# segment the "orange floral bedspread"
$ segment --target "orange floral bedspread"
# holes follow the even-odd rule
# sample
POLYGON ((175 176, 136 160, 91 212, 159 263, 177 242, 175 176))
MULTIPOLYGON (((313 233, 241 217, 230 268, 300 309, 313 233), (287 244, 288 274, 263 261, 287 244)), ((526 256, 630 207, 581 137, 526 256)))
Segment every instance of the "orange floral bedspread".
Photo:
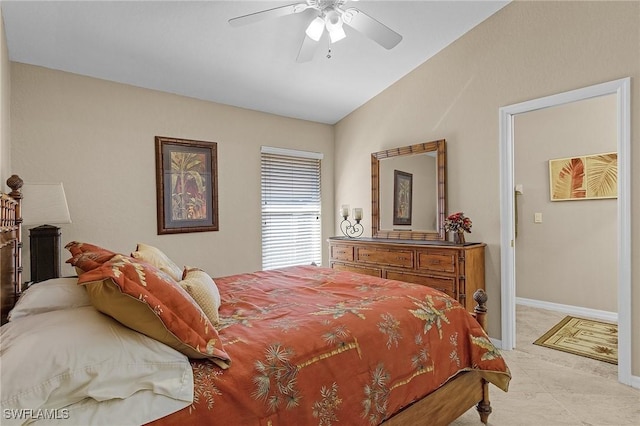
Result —
POLYGON ((376 425, 407 405, 437 388, 458 372, 471 369, 487 370, 486 379, 506 391, 510 377, 506 364, 477 322, 453 299, 428 287, 306 265, 215 279, 222 297, 219 332, 223 344, 232 361, 229 370, 222 370, 208 361, 192 360, 195 384, 194 404, 153 423, 157 425, 205 424, 210 425, 376 425))

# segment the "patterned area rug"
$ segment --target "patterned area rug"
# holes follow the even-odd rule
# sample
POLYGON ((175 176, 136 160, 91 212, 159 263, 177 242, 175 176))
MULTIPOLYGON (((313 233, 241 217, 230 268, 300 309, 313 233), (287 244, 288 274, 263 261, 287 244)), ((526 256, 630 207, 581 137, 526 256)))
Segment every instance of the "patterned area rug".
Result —
POLYGON ((618 325, 568 316, 541 337, 534 342, 534 344, 570 353, 606 362, 613 364, 617 364, 617 359, 618 329, 618 325))

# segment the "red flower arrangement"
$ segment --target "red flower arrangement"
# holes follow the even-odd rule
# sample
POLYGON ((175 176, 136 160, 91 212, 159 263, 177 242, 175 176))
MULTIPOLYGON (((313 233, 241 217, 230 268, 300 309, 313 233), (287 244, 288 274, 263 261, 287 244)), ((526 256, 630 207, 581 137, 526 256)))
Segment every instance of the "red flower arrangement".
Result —
POLYGON ((451 232, 466 232, 471 233, 472 221, 468 217, 464 216, 464 212, 459 212, 451 214, 447 217, 444 223, 444 227, 446 231, 451 232))

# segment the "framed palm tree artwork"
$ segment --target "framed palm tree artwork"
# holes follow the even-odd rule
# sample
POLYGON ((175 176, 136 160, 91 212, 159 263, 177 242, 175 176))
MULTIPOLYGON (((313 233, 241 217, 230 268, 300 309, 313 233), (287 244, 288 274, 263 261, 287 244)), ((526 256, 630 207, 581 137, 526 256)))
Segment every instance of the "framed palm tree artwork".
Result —
POLYGON ((413 174, 397 170, 394 170, 394 195, 393 218, 393 225, 411 225, 412 221, 412 192, 413 174))
POLYGON ((617 198, 617 152, 605 153, 549 160, 550 188, 550 195, 551 201, 576 200, 617 198))
POLYGON ((168 234, 194 232, 219 231, 218 214, 217 161, 217 143, 155 136, 156 156, 157 214, 157 226, 158 234, 168 234))

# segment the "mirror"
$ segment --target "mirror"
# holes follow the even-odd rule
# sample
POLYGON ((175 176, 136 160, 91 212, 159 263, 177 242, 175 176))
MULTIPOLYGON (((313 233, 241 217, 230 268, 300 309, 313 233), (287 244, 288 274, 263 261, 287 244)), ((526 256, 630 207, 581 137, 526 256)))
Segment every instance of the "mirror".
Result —
POLYGON ((372 238, 427 240, 446 240, 446 234, 443 228, 446 208, 446 158, 445 139, 371 153, 372 199, 372 238))

